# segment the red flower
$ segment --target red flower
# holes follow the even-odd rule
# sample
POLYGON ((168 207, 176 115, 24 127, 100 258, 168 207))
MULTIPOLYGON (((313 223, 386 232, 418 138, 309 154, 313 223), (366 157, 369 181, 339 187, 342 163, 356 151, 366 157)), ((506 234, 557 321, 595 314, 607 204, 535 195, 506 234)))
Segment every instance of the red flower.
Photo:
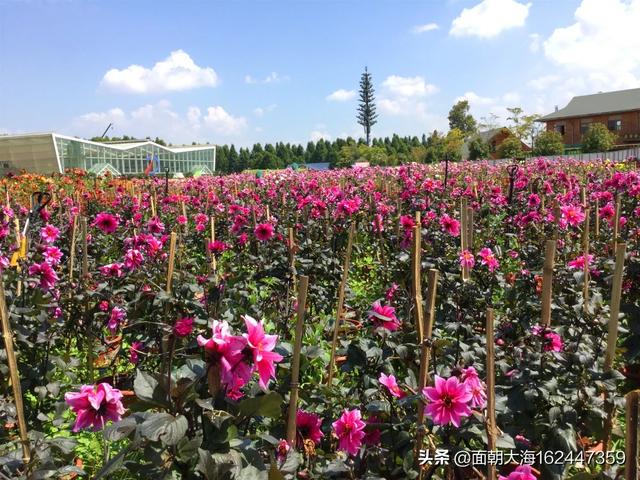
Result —
POLYGON ((321 430, 322 420, 318 415, 299 409, 296 415, 297 441, 296 440, 297 448, 302 448, 305 440, 312 440, 317 445, 321 440, 324 435, 321 430))
POLYGON ((177 320, 175 324, 173 329, 173 333, 178 337, 185 337, 189 335, 193 330, 193 322, 194 322, 193 318, 188 317, 184 317, 177 320))
POLYGON ((92 226, 97 226, 103 233, 110 234, 115 232, 119 224, 118 218, 111 214, 103 212, 97 214, 92 226))
POLYGON ((261 223, 263 224, 258 224, 255 228, 254 232, 259 241, 268 241, 273 237, 274 233, 273 226, 268 223, 261 223))

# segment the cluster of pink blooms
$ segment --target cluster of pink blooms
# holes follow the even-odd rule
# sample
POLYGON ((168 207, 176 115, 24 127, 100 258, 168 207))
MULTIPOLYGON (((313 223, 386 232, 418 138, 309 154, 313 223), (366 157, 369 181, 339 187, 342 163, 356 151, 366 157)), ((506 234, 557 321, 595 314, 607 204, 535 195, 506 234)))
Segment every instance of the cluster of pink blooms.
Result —
POLYGON ((102 429, 109 420, 117 422, 126 411, 122 403, 122 393, 107 383, 101 383, 96 386, 92 385, 86 385, 82 386, 79 392, 69 392, 65 394, 65 400, 77 417, 72 431, 77 432, 82 429, 91 428, 95 431, 102 429))
POLYGON ((379 300, 372 304, 371 310, 369 312, 369 318, 373 323, 376 328, 382 328, 391 331, 395 331, 399 329, 401 325, 401 321, 395 316, 395 308, 391 306, 381 304, 379 300))
POLYGON ((366 424, 362 419, 361 413, 359 409, 348 410, 346 408, 339 419, 332 423, 333 430, 339 441, 338 449, 352 456, 356 456, 366 434, 365 431, 366 424))
POLYGON ((119 225, 119 220, 117 216, 104 212, 102 212, 97 214, 92 225, 100 229, 103 233, 107 234, 111 234, 115 232, 119 225))
POLYGON ((532 328, 532 332, 534 335, 542 337, 544 340, 544 345, 543 347, 544 351, 548 351, 559 352, 563 350, 563 344, 561 336, 550 329, 542 326, 537 325, 532 328))
POLYGON ((281 355, 273 351, 278 339, 278 335, 269 335, 265 333, 262 321, 259 322, 245 314, 244 319, 247 330, 242 336, 231 335, 228 323, 224 321, 214 321, 212 329, 213 333, 212 337, 208 339, 199 334, 197 338, 198 343, 207 353, 209 361, 219 366, 221 383, 225 387, 227 397, 234 399, 240 399, 244 394, 240 391, 249 381, 254 372, 258 372, 260 388, 266 389, 270 379, 275 377, 275 364, 284 359, 281 355))
POLYGON ((485 387, 474 367, 469 367, 461 370, 460 377, 452 376, 446 379, 436 375, 433 387, 425 387, 422 392, 428 401, 424 411, 436 425, 446 425, 451 424, 459 428, 462 419, 471 415, 472 408, 483 409, 486 404, 486 394, 485 387))

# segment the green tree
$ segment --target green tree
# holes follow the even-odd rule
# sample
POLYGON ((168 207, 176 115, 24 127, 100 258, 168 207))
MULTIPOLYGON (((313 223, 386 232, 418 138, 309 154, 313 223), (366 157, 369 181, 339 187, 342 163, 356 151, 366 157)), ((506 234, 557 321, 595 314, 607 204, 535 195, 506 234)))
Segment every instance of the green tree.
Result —
POLYGON ((465 135, 461 130, 457 128, 452 128, 447 134, 444 139, 444 153, 450 160, 457 161, 461 160, 462 156, 462 148, 464 144, 465 135))
POLYGON ((357 121, 364 129, 366 140, 366 144, 370 145, 370 137, 371 129, 377 122, 377 116, 375 103, 374 90, 371 75, 365 66, 365 70, 361 77, 359 94, 360 102, 357 111, 357 121))
POLYGON ((511 115, 507 118, 511 123, 510 128, 515 135, 523 142, 527 142, 531 145, 533 145, 535 137, 542 127, 542 125, 537 121, 541 116, 537 114, 525 115, 524 110, 520 107, 507 108, 511 115))
POLYGON ((497 148, 497 154, 498 158, 517 158, 523 156, 522 144, 521 140, 515 135, 511 135, 504 140, 497 148))
POLYGON ((542 156, 561 155, 564 151, 563 136, 558 132, 548 130, 542 132, 536 137, 533 150, 534 155, 542 156))
POLYGON ((585 152, 605 152, 611 149, 615 144, 617 140, 617 135, 614 133, 608 130, 607 126, 601 123, 592 123, 582 138, 582 150, 585 152))
POLYGON ((469 112, 470 107, 468 100, 460 100, 450 110, 448 117, 450 130, 457 129, 466 137, 477 131, 477 126, 476 121, 473 116, 469 112))
POLYGON ((436 130, 434 130, 427 140, 426 143, 425 163, 433 163, 438 162, 443 160, 445 155, 445 140, 443 136, 436 130))
POLYGON ((483 140, 478 136, 474 136, 471 140, 468 147, 469 153, 469 159, 471 160, 486 159, 490 157, 491 148, 489 144, 483 140))

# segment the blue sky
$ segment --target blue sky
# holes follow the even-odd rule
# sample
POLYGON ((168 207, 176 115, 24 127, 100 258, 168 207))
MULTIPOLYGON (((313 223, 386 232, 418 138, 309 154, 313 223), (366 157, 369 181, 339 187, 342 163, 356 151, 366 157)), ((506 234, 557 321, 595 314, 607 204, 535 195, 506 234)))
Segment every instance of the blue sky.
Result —
POLYGON ((374 136, 415 135, 447 128, 446 114, 457 98, 468 98, 477 118, 494 113, 504 120, 506 107, 521 106, 529 113, 549 113, 557 103, 562 107, 573 95, 640 86, 639 37, 635 32, 640 21, 640 0, 568 0, 546 1, 503 0, 383 1, 370 0, 226 1, 148 1, 0 0, 0 133, 52 131, 81 136, 98 136, 111 121, 114 135, 160 136, 176 144, 197 141, 244 144, 281 141, 306 142, 311 139, 359 136, 362 131, 355 121, 355 91, 365 64, 374 77, 380 122, 373 129, 374 136))

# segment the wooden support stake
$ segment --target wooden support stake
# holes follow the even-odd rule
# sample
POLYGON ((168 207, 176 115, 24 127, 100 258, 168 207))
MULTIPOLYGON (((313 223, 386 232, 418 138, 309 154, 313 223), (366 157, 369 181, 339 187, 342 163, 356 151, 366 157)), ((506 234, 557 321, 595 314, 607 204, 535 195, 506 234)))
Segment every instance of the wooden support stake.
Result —
POLYGON ((296 284, 296 280, 295 257, 295 237, 294 230, 291 226, 288 229, 288 238, 289 260, 289 266, 292 277, 292 282, 295 287, 296 284))
POLYGON ((543 274, 542 295, 541 300, 542 304, 541 321, 541 325, 549 328, 551 320, 551 305, 552 295, 553 275, 556 247, 556 239, 553 240, 547 240, 545 247, 545 257, 543 269, 543 274))
POLYGON ((87 222, 87 218, 83 216, 80 221, 81 223, 81 232, 82 238, 81 238, 83 254, 82 261, 82 279, 85 280, 88 275, 88 248, 87 237, 88 233, 87 222))
POLYGON ((293 447, 295 447, 296 433, 296 419, 298 399, 300 362, 300 358, 303 336, 304 320, 306 308, 306 300, 308 288, 308 276, 303 275, 299 277, 297 300, 297 319, 294 345, 291 368, 292 367, 287 428, 287 441, 293 447))
POLYGON ((583 273, 583 309, 586 314, 587 311, 587 307, 589 295, 589 264, 588 260, 589 256, 589 248, 590 214, 590 210, 588 207, 585 211, 585 218, 582 235, 582 251, 584 260, 583 273))
MULTIPOLYGON (((212 215, 212 217, 210 217, 210 239, 211 243, 215 242, 215 219, 212 215)), ((214 252, 211 252, 211 272, 215 272, 217 268, 217 261, 214 252)))
POLYGON ((20 440, 22 445, 23 457, 23 461, 26 466, 31 460, 30 450, 30 445, 24 413, 24 408, 23 399, 18 367, 13 344, 13 336, 6 301, 3 277, 0 274, 0 318, 2 325, 3 336, 14 398, 19 429, 20 440))
MULTIPOLYGON (((613 277, 610 310, 610 317, 608 326, 607 343, 607 348, 603 367, 605 372, 611 371, 613 366, 616 350, 618 334, 619 315, 624 269, 624 263, 626 251, 626 243, 620 242, 616 244, 616 253, 615 268, 613 277)), ((605 408, 607 411, 607 418, 605 422, 603 444, 603 449, 605 453, 609 450, 615 412, 615 407, 612 402, 607 402, 605 408)))
POLYGON ((416 329, 418 333, 418 342, 421 344, 424 338, 423 311, 423 303, 421 287, 421 228, 420 213, 419 210, 416 214, 416 225, 413 230, 412 261, 412 280, 414 301, 416 329))
POLYGON ((619 233, 620 214, 621 208, 621 203, 620 198, 616 195, 615 210, 613 222, 613 231, 612 248, 615 255, 616 252, 616 246, 618 241, 619 233))
POLYGON ((342 277, 338 292, 338 301, 336 311, 336 318, 334 328, 332 343, 327 385, 331 386, 334 374, 335 360, 339 331, 343 313, 343 307, 346 284, 347 283, 350 260, 355 230, 355 222, 352 222, 349 232, 347 247, 345 253, 342 277))
POLYGON ((626 430, 625 453, 625 480, 639 480, 638 449, 638 426, 640 422, 639 406, 640 398, 640 390, 633 390, 627 394, 625 398, 626 404, 626 430))
POLYGON ((169 259, 167 276, 166 291, 167 295, 171 293, 172 285, 172 279, 174 270, 175 256, 177 236, 176 232, 171 232, 170 241, 169 259))
POLYGON ((474 225, 473 227, 474 221, 474 211, 472 207, 467 207, 466 215, 467 217, 467 248, 473 251, 473 243, 474 225))
POLYGON ((595 223, 594 228, 595 226, 594 232, 596 240, 599 236, 600 224, 600 216, 599 199, 596 199, 595 219, 595 223))
MULTIPOLYGON (((435 319, 437 285, 439 273, 435 268, 428 271, 428 285, 426 305, 427 307, 424 327, 423 331, 424 333, 421 344, 421 354, 419 378, 418 377, 419 393, 426 386, 429 381, 429 372, 432 334, 433 326, 435 319)), ((417 412, 420 425, 423 419, 423 408, 417 412)))
MULTIPOLYGON (((486 347, 487 351, 486 358, 486 374, 487 398, 486 421, 487 438, 488 440, 487 447, 489 451, 495 451, 497 439, 497 428, 495 410, 495 366, 494 361, 495 357, 494 352, 494 312, 492 308, 488 308, 486 315, 486 347)), ((496 465, 489 463, 487 480, 496 480, 496 465)))
MULTIPOLYGON (((468 227, 467 204, 467 199, 462 197, 461 202, 460 211, 461 227, 460 231, 461 245, 461 252, 468 250, 468 227)), ((469 280, 469 268, 465 265, 462 269, 462 280, 465 282, 469 280)))

